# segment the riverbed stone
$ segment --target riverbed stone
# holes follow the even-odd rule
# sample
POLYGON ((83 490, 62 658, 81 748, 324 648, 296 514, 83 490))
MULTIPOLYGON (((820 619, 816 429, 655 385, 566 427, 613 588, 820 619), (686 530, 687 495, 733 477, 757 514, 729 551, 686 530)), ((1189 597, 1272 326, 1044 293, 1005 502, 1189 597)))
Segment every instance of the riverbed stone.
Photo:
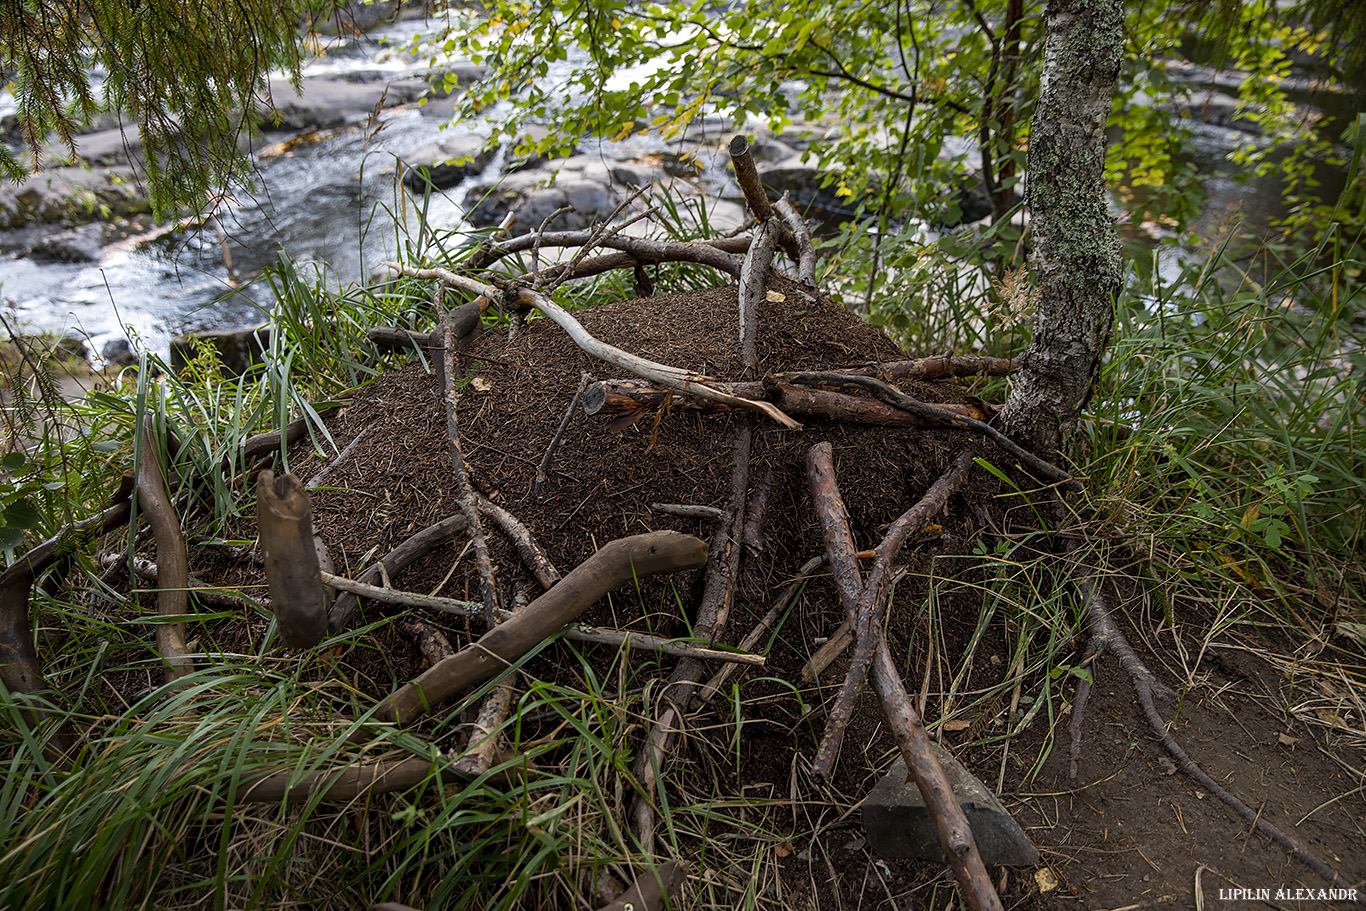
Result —
POLYGON ((468 178, 481 174, 496 154, 498 147, 487 147, 483 137, 470 133, 446 135, 402 157, 405 166, 403 183, 414 192, 423 193, 429 185, 435 189, 445 189, 456 185, 468 178))
POLYGON ((102 257, 103 225, 93 222, 41 237, 29 247, 26 254, 30 259, 41 262, 88 263, 97 261, 102 257))
MULTIPOLYGON (((863 819, 870 847, 885 857, 945 860, 935 825, 917 785, 910 779, 903 758, 897 757, 889 771, 862 802, 863 819)), ((983 861, 988 865, 1033 866, 1041 862, 1039 853, 993 793, 938 743, 931 743, 932 749, 964 811, 983 861)))
POLYGON ((79 167, 60 167, 39 171, 21 182, 0 184, 0 230, 11 230, 31 224, 63 224, 72 226, 113 217, 128 216, 150 212, 150 204, 145 194, 145 188, 132 169, 125 167, 90 169, 79 167))
POLYGON ((101 350, 101 358, 108 366, 122 367, 134 365, 138 362, 138 358, 132 349, 130 341, 126 338, 115 338, 106 342, 101 350))

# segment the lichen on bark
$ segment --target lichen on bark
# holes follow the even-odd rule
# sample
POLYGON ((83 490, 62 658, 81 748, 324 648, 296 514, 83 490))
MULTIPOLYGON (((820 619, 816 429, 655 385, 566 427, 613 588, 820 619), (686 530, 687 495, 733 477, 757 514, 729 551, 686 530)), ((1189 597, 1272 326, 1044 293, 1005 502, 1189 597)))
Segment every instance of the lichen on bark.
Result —
POLYGON ((1027 198, 1031 212, 1032 251, 1029 263, 1040 293, 1032 339, 1000 419, 1007 434, 1049 459, 1066 449, 1064 441, 1090 397, 1113 326, 1113 303, 1121 288, 1122 264, 1115 226, 1107 210, 1104 178, 1105 130, 1120 62, 1123 20, 1120 0, 1052 0, 1045 9, 1046 37, 1041 93, 1034 115, 1029 142, 1027 198))

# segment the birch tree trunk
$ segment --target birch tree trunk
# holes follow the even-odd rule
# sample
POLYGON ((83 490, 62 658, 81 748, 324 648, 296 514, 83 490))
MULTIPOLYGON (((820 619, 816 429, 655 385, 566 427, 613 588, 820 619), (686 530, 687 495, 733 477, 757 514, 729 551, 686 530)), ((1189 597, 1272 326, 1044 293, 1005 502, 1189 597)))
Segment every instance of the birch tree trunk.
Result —
POLYGON ((1045 11, 1046 36, 1041 91, 1029 137, 1027 197, 1032 214, 1033 247, 1030 262, 1039 295, 1033 336, 1000 419, 1006 434, 1050 460, 1066 447, 1066 439, 1091 394, 1113 326, 1113 303, 1121 288, 1122 270, 1119 242, 1107 206, 1104 180, 1105 132, 1121 55, 1123 17, 1121 0, 1050 0, 1045 11))

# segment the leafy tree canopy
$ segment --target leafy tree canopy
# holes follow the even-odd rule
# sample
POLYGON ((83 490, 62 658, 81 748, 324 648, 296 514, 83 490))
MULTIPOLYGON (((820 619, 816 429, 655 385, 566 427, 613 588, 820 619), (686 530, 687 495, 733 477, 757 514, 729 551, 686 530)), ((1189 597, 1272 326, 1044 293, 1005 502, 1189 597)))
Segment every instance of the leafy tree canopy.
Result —
MULTIPOLYGON (((716 110, 782 128, 793 113, 837 127, 812 152, 841 177, 836 191, 874 206, 936 217, 954 202, 943 195, 947 171, 980 170, 998 220, 1013 206, 1041 65, 1043 3, 1038 0, 799 0, 784 4, 599 0, 488 0, 474 27, 451 34, 446 50, 464 52, 493 67, 497 76, 466 96, 460 117, 470 117, 508 99, 514 102, 501 127, 514 136, 525 119, 555 125, 565 140, 588 134, 619 139, 645 128, 679 132, 700 115, 716 110), (939 154, 956 136, 974 143, 965 163, 939 154)), ((1212 4, 1167 0, 1127 3, 1125 60, 1111 123, 1122 131, 1110 154, 1109 172, 1122 181, 1137 217, 1181 223, 1199 209, 1199 189, 1189 168, 1188 137, 1159 102, 1203 91, 1205 85, 1178 72, 1194 39, 1213 35, 1210 65, 1249 72, 1240 92, 1241 116, 1252 119, 1272 142, 1250 141, 1240 156, 1248 174, 1283 163, 1269 153, 1279 140, 1316 138, 1285 92, 1295 55, 1337 60, 1366 22, 1366 8, 1353 27, 1341 14, 1328 29, 1319 2, 1288 4, 1270 0, 1225 0, 1212 4)), ((1344 153, 1333 143, 1313 142, 1288 169, 1292 194, 1312 190, 1315 162, 1344 153)))
POLYGON ((0 170, 17 181, 40 165, 43 145, 52 133, 74 152, 74 135, 102 112, 122 112, 138 127, 145 152, 149 190, 154 210, 163 215, 227 186, 243 162, 236 140, 250 125, 254 97, 260 96, 270 70, 282 69, 298 78, 305 28, 336 5, 328 0, 143 0, 0 0, 0 62, 15 98, 29 158, 26 163, 0 145, 0 170))

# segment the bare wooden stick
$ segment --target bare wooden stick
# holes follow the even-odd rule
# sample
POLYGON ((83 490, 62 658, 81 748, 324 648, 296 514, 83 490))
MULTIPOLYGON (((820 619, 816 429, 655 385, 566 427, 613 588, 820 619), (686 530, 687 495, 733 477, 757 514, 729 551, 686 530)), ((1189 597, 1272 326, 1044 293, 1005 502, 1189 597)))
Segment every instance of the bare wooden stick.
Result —
MULTIPOLYGON (((756 624, 740 643, 738 647, 742 652, 753 652, 760 642, 773 628, 779 617, 786 609, 814 572, 825 562, 825 557, 819 556, 807 561, 781 591, 767 612, 756 624)), ((728 664, 718 670, 714 676, 702 687, 701 698, 709 701, 719 694, 722 688, 741 668, 737 665, 728 664)))
POLYGON ((310 648, 322 641, 328 629, 327 609, 329 602, 320 578, 319 557, 313 541, 310 500, 303 487, 293 475, 288 473, 277 478, 267 469, 257 475, 257 517, 266 573, 276 620, 283 640, 289 647, 310 648))
POLYGON ((798 252, 798 278, 802 284, 812 288, 816 288, 816 255, 807 223, 796 210, 785 195, 774 204, 775 210, 795 239, 798 252))
POLYGON ((771 269, 772 260, 780 230, 780 223, 774 220, 760 222, 741 270, 738 293, 739 335, 745 381, 754 379, 757 362, 758 307, 764 299, 766 279, 771 269))
POLYGON ((543 589, 548 590, 561 580, 561 574, 527 528, 508 511, 490 501, 482 495, 477 495, 479 509, 495 520, 514 545, 527 567, 533 574, 543 589))
MULTIPOLYGON (((149 415, 142 421, 138 446, 136 484, 139 508, 146 516, 155 536, 157 559, 161 572, 157 598, 158 613, 162 618, 182 617, 187 613, 188 562, 185 543, 178 518, 171 503, 154 445, 151 419, 149 415)), ((158 649, 166 664, 165 672, 168 682, 194 670, 186 642, 186 623, 182 620, 159 623, 155 629, 158 649)))
POLYGON ((454 654, 455 650, 442 632, 429 624, 416 618, 408 618, 397 624, 400 630, 415 640, 429 667, 454 654))
POLYGON ((460 437, 457 416, 457 339, 454 326, 443 320, 443 339, 444 399, 448 448, 456 486, 457 500, 465 517, 479 575, 484 605, 488 611, 496 611, 500 605, 494 568, 489 555, 479 516, 478 501, 469 479, 460 445, 460 437))
POLYGON ((537 467, 532 487, 532 496, 539 496, 541 488, 546 480, 548 467, 556 449, 568 426, 576 407, 581 399, 590 378, 588 372, 582 372, 578 386, 555 433, 547 447, 545 454, 537 467))
POLYGON ((1016 360, 978 355, 960 355, 944 354, 917 359, 882 363, 859 368, 837 370, 832 372, 876 377, 885 380, 910 378, 927 380, 952 377, 983 376, 1006 376, 1014 372, 1018 366, 1016 360))
POLYGON ((494 627, 476 642, 394 692, 377 707, 376 716, 382 720, 407 723, 464 688, 480 684, 501 672, 556 630, 566 625, 612 588, 634 578, 694 568, 706 562, 706 544, 691 536, 666 531, 633 536, 610 542, 516 616, 494 627))
POLYGON ((766 660, 763 656, 750 653, 743 648, 734 652, 696 646, 686 643, 637 632, 582 626, 571 626, 564 630, 563 637, 572 641, 619 646, 626 645, 633 649, 647 650, 675 656, 742 666, 765 666, 766 660))
MULTIPOLYGON (((927 525, 930 519, 944 508, 950 496, 965 482, 974 461, 974 454, 969 450, 961 454, 950 469, 936 481, 920 500, 895 521, 875 550, 875 560, 860 594, 853 626, 855 649, 843 687, 831 710, 813 768, 821 777, 829 777, 854 705, 862 689, 878 641, 886 604, 892 562, 908 536, 927 525)), ((828 442, 813 447, 809 456, 809 473, 812 483, 835 484, 832 448, 828 442)))
MULTIPOLYGON (((549 232, 542 238, 542 247, 584 246, 589 243, 623 252, 644 262, 696 262, 711 267, 737 278, 742 264, 733 254, 748 246, 748 238, 737 238, 706 242, 688 242, 664 241, 620 235, 595 238, 593 230, 572 232, 549 232)), ((526 250, 535 239, 525 237, 514 239, 499 245, 500 256, 526 250)), ((573 270, 578 274, 578 266, 573 270)))
POLYGON ((1083 487, 1070 474, 1020 446, 992 426, 971 418, 931 412, 926 404, 907 395, 876 378, 824 372, 798 372, 772 375, 772 380, 779 384, 849 387, 863 388, 872 392, 884 401, 901 409, 941 420, 951 426, 980 433, 1020 460, 1027 470, 1056 483, 1071 491, 1080 491, 1083 487))
POLYGON ((651 503, 650 507, 652 511, 684 518, 702 519, 706 521, 719 522, 724 521, 726 517, 725 511, 720 508, 697 505, 658 503, 651 503))
MULTIPOLYGON (((923 403, 929 411, 913 413, 865 396, 856 396, 822 389, 789 385, 766 385, 761 382, 745 382, 711 381, 712 388, 737 397, 770 401, 785 413, 859 423, 898 426, 945 426, 951 418, 928 417, 924 415, 942 413, 986 420, 989 416, 982 408, 969 404, 923 403)), ((669 410, 679 412, 730 413, 739 410, 733 406, 686 396, 636 380, 615 378, 598 381, 587 386, 583 398, 584 414, 621 414, 637 411, 648 413, 663 408, 667 400, 669 410)))
POLYGON ((840 625, 802 667, 800 676, 804 682, 814 682, 825 669, 839 657, 854 641, 854 632, 853 625, 846 619, 840 625))
POLYGON ((773 218, 775 213, 760 180, 747 139, 742 135, 737 134, 730 141, 728 148, 737 182, 751 211, 760 222, 766 222, 773 218))
POLYGON ((371 600, 407 606, 428 608, 459 616, 485 615, 485 606, 477 602, 428 595, 369 584, 320 571, 320 581, 327 586, 354 595, 362 596, 371 600))
MULTIPOLYGON (((944 851, 971 911, 1001 911, 1001 904, 977 850, 966 817, 932 751, 924 725, 904 687, 879 629, 875 629, 876 642, 873 678, 884 713, 904 759, 930 811, 944 851)), ((856 625, 858 603, 863 594, 845 507, 837 485, 833 480, 833 465, 821 454, 807 458, 813 498, 826 543, 827 555, 842 606, 850 623, 856 625), (830 484, 816 478, 817 470, 830 473, 830 484)))
MULTIPOLYGON (((463 513, 456 513, 418 532, 403 541, 378 562, 359 575, 357 582, 364 584, 377 582, 384 575, 393 576, 427 554, 433 549, 466 529, 467 521, 463 513)), ((343 629, 360 604, 356 592, 348 591, 335 601, 329 612, 329 627, 333 634, 343 629)))
POLYGON ((363 428, 356 435, 339 454, 319 471, 303 486, 307 489, 316 489, 322 487, 327 478, 353 451, 366 434, 377 425, 373 423, 363 428))
MULTIPOLYGON (((188 592, 204 603, 236 608, 244 606, 260 607, 259 603, 243 595, 230 593, 230 589, 210 585, 191 573, 188 577, 188 592)), ((139 577, 155 583, 160 580, 160 570, 156 563, 144 558, 134 557, 131 561, 132 570, 139 577)), ((126 554, 114 553, 105 553, 98 556, 98 563, 105 568, 118 568, 130 566, 130 562, 126 554)))
POLYGON ((765 466, 764 472, 749 499, 741 534, 741 542, 753 552, 763 551, 763 533, 766 522, 768 504, 774 480, 774 469, 771 463, 765 466))
MULTIPOLYGON (((694 627, 694 636, 715 641, 724 630, 732 603, 742 549, 740 537, 753 435, 753 421, 749 415, 740 415, 737 424, 732 453, 731 489, 725 517, 714 537, 694 627)), ((676 667, 657 707, 658 713, 633 768, 640 789, 632 809, 633 825, 641 845, 647 848, 652 843, 655 823, 654 799, 659 779, 667 765, 670 742, 679 729, 678 724, 686 714, 705 669, 701 661, 685 657, 676 667)))

